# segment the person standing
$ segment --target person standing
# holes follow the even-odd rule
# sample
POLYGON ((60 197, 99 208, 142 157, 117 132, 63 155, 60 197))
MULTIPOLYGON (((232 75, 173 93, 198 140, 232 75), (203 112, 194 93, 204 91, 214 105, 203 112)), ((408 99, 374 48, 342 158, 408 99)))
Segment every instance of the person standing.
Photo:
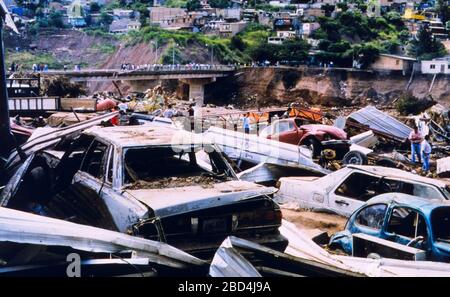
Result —
POLYGON ((430 144, 429 143, 429 135, 426 135, 421 143, 421 149, 423 164, 422 168, 425 173, 428 173, 430 169, 429 164, 430 157, 431 151, 432 149, 430 144))
POLYGON ((423 139, 423 138, 420 132, 419 131, 417 126, 415 126, 410 134, 408 138, 409 139, 411 143, 411 147, 412 161, 414 163, 416 163, 415 158, 417 154, 418 162, 421 163, 421 158, 420 154, 421 150, 421 143, 423 139))
POLYGON ((189 105, 188 113, 190 125, 191 131, 194 131, 195 129, 195 121, 194 116, 195 112, 194 108, 195 104, 193 103, 189 105))
POLYGON ((169 104, 167 109, 164 111, 163 116, 166 118, 170 118, 174 117, 176 113, 175 109, 174 109, 172 104, 169 104))
POLYGON ((249 134, 250 132, 250 117, 249 119, 250 113, 248 112, 244 115, 243 120, 243 126, 244 132, 245 134, 249 134))

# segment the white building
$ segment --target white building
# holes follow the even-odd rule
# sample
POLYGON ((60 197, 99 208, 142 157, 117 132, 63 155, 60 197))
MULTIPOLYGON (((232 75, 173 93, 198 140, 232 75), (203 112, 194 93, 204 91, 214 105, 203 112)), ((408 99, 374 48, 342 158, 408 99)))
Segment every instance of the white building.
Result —
POLYGON ((425 74, 436 74, 441 73, 446 74, 450 74, 450 57, 445 57, 447 58, 442 58, 431 60, 425 61, 421 61, 421 72, 425 74))
POLYGON ((284 41, 287 38, 282 37, 278 37, 276 36, 274 37, 268 37, 268 43, 271 44, 281 45, 284 41))
POLYGON ((121 19, 115 20, 110 24, 109 28, 109 32, 113 34, 124 34, 129 32, 130 31, 135 30, 139 30, 141 26, 140 22, 138 21, 133 20, 125 18, 126 19, 121 19))
POLYGON ((309 36, 316 30, 320 28, 320 24, 316 22, 312 22, 310 23, 302 23, 302 34, 305 36, 309 36))

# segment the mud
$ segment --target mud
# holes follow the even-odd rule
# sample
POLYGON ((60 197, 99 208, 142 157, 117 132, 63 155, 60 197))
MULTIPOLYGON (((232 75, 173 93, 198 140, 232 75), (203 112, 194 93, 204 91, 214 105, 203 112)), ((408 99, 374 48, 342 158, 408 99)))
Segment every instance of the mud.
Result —
POLYGON ((151 180, 140 180, 132 184, 128 189, 134 190, 139 189, 155 189, 174 188, 178 187, 199 186, 203 188, 213 188, 214 186, 219 180, 213 177, 207 176, 195 176, 193 177, 174 177, 162 178, 151 180))
POLYGON ((314 212, 307 210, 292 210, 283 208, 282 211, 283 218, 295 224, 299 228, 303 230, 309 230, 318 229, 322 231, 326 231, 330 235, 335 233, 344 229, 347 219, 338 215, 318 212, 314 212))

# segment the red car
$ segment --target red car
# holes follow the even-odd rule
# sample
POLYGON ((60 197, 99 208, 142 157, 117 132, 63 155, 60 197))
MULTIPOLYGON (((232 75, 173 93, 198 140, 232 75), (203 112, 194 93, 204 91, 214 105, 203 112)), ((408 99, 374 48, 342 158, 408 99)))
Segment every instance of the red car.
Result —
POLYGON ((287 119, 277 120, 262 130, 260 136, 286 143, 309 146, 313 152, 314 157, 315 156, 319 155, 321 150, 321 142, 328 140, 346 140, 347 136, 346 132, 336 127, 327 125, 317 124, 312 124, 302 125, 302 119, 298 118, 289 118, 287 119))

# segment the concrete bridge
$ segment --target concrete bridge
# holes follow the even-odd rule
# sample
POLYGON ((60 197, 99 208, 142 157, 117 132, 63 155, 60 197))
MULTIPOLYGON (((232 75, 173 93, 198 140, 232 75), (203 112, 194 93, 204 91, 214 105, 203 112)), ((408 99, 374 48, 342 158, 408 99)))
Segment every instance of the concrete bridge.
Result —
POLYGON ((99 69, 65 70, 53 70, 40 72, 41 76, 62 76, 67 77, 74 82, 90 82, 113 81, 127 81, 133 86, 140 87, 148 81, 159 80, 179 80, 189 85, 189 100, 195 101, 199 104, 203 104, 204 98, 204 86, 209 83, 216 81, 217 78, 229 76, 235 71, 235 67, 220 65, 201 65, 193 66, 161 65, 150 65, 145 67, 141 66, 137 69, 131 70, 109 69, 99 69))

